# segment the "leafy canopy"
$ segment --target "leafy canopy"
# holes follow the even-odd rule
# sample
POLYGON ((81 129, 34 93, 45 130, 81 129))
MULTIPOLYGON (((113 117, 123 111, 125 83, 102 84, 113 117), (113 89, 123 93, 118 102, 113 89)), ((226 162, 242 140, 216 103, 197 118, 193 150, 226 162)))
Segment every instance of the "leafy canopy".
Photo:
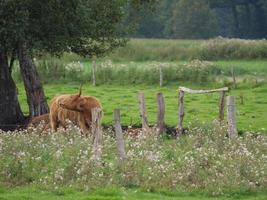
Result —
POLYGON ((0 0, 0 45, 2 49, 9 52, 22 42, 27 44, 28 48, 40 52, 44 51, 54 54, 60 54, 66 51, 72 51, 82 55, 102 55, 125 43, 124 37, 129 30, 129 27, 122 26, 123 21, 127 15, 126 8, 130 8, 135 10, 140 9, 143 5, 152 3, 155 0, 100 0, 48 0, 44 1, 38 0, 0 0))

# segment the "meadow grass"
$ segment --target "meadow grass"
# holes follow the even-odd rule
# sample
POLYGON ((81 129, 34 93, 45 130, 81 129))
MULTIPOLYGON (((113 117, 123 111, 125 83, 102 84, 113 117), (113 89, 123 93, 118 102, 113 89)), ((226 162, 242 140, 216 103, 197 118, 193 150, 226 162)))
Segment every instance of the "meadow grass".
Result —
POLYGON ((4 187, 0 187, 0 199, 7 200, 37 199, 42 200, 56 200, 60 199, 71 200, 75 199, 76 200, 121 200, 125 199, 130 200, 134 200, 138 199, 143 200, 197 200, 233 200, 237 199, 250 200, 265 200, 267 194, 263 192, 256 192, 236 194, 230 194, 225 196, 213 197, 208 195, 197 193, 172 193, 160 192, 156 193, 146 192, 139 189, 129 189, 113 188, 109 188, 99 189, 93 192, 80 191, 76 189, 62 189, 58 191, 52 191, 36 186, 28 186, 24 187, 16 187, 10 188, 4 187))
POLYGON ((156 39, 131 39, 128 44, 124 47, 118 49, 108 56, 111 59, 115 61, 146 61, 150 60, 163 61, 174 61, 195 59, 210 60, 222 60, 245 59, 243 60, 252 59, 267 59, 267 40, 249 40, 233 39, 221 38, 219 37, 214 39, 208 40, 178 40, 156 39))
POLYGON ((115 61, 146 61, 150 60, 159 61, 173 61, 197 58, 198 52, 198 46, 202 44, 205 40, 179 40, 157 39, 131 39, 128 44, 124 47, 119 48, 106 57, 115 61))
MULTIPOLYGON (((178 118, 178 94, 177 90, 179 86, 187 86, 191 88, 198 89, 221 87, 223 85, 196 85, 179 83, 165 86, 161 88, 159 86, 139 85, 104 85, 93 87, 90 83, 86 83, 83 88, 83 94, 86 95, 96 96, 101 101, 104 111, 103 124, 113 124, 113 110, 117 108, 121 109, 121 119, 123 125, 140 125, 141 121, 139 115, 137 93, 144 90, 146 100, 148 117, 150 124, 154 125, 156 121, 157 112, 156 93, 161 92, 164 94, 166 106, 166 115, 165 120, 168 126, 176 126, 178 118)), ((235 89, 232 89, 228 95, 233 95, 236 97, 237 107, 237 119, 238 129, 241 131, 252 130, 257 131, 266 132, 267 128, 266 117, 267 119, 267 98, 266 100, 267 85, 265 84, 257 87, 250 87, 246 86, 235 89)), ((218 118, 219 102, 220 94, 194 95, 186 94, 185 101, 185 126, 187 126, 189 122, 197 121, 201 124, 203 122, 210 122, 218 118)), ((49 102, 55 94, 62 94, 67 93, 74 94, 78 92, 79 88, 79 83, 60 84, 48 84, 44 85, 44 89, 49 102)), ((23 111, 27 114, 28 110, 26 98, 22 84, 18 84, 19 94, 19 98, 23 111)))
POLYGON ((267 60, 230 60, 226 61, 215 61, 216 65, 223 70, 227 70, 230 72, 232 66, 234 68, 236 75, 240 75, 249 74, 257 76, 260 75, 260 76, 267 75, 267 60))
MULTIPOLYGON (((231 87, 232 67, 238 82, 246 82, 252 87, 257 81, 261 82, 267 80, 267 60, 254 60, 244 61, 240 60, 218 61, 213 61, 211 62, 198 60, 174 62, 157 62, 153 61, 139 62, 113 62, 109 60, 104 61, 100 60, 97 65, 97 71, 96 75, 98 84, 121 84, 125 85, 138 84, 159 85, 159 69, 162 65, 163 79, 163 83, 166 85, 174 83, 186 82, 199 85, 212 84, 216 84, 216 82, 224 82, 231 87)), ((84 68, 85 80, 91 79, 90 75, 91 71, 91 62, 83 62, 84 68)), ((72 80, 75 80, 74 76, 72 80)))
MULTIPOLYGON (((238 129, 242 136, 232 143, 226 137, 226 128, 216 127, 212 122, 218 118, 219 94, 197 95, 185 95, 185 125, 189 130, 188 134, 177 140, 170 140, 166 135, 162 138, 149 137, 131 138, 126 136, 126 149, 129 159, 123 169, 117 167, 115 140, 111 130, 105 130, 103 157, 104 162, 109 164, 97 168, 90 160, 91 146, 90 138, 77 137, 77 127, 70 127, 64 134, 46 135, 40 134, 37 129, 12 134, 0 133, 0 152, 1 156, 0 171, 0 199, 148 199, 257 199, 266 200, 266 169, 267 97, 267 80, 266 41, 227 40, 219 38, 210 41, 198 40, 151 40, 135 39, 105 58, 97 60, 98 66, 107 63, 97 71, 97 86, 93 87, 90 83, 91 60, 72 54, 66 54, 61 58, 52 58, 48 55, 37 61, 48 102, 57 94, 77 93, 81 80, 85 82, 83 94, 95 96, 102 102, 104 113, 103 125, 113 125, 113 109, 120 108, 122 124, 126 126, 140 125, 137 95, 139 91, 144 91, 146 99, 149 124, 155 125, 157 112, 156 93, 163 92, 166 104, 166 125, 176 127, 178 118, 178 86, 185 86, 195 89, 206 89, 231 86, 230 94, 236 96, 238 129), (183 69, 184 65, 192 66, 191 59, 212 60, 212 65, 199 70, 183 69), (164 87, 158 87, 159 78, 158 65, 168 66, 164 71, 164 87), (232 88, 231 73, 232 66, 237 76, 238 88, 232 88), (255 132, 266 133, 261 135, 255 132), (253 134, 247 134, 250 130, 253 134)), ((28 113, 26 97, 18 68, 14 67, 13 75, 18 87, 20 104, 24 113, 28 113)), ((201 65, 204 61, 196 61, 201 65)))
MULTIPOLYGON (((255 82, 267 81, 267 60, 252 60, 244 61, 240 60, 220 61, 204 61, 198 60, 174 62, 158 62, 154 61, 136 62, 132 62, 128 61, 124 62, 114 62, 110 60, 102 60, 97 60, 97 66, 96 79, 98 85, 105 84, 114 84, 129 85, 136 84, 159 85, 159 68, 162 67, 163 75, 163 83, 166 85, 174 83, 185 82, 204 85, 219 82, 224 82, 224 84, 231 85, 232 68, 233 68, 238 82, 246 82, 251 85, 255 85, 255 82)), ((46 61, 44 60, 37 61, 37 67, 42 80, 44 84, 49 83, 62 83, 87 81, 91 81, 91 72, 92 62, 87 60, 81 61, 63 61, 57 58, 52 58, 46 61)), ((18 82, 22 82, 18 65, 13 70, 13 77, 18 82)))

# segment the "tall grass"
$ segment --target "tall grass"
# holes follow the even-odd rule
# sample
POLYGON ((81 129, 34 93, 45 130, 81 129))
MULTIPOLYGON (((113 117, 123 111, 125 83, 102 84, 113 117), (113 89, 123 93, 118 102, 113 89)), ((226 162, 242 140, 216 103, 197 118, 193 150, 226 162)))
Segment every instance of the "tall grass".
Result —
POLYGON ((109 60, 102 63, 98 66, 97 73, 97 79, 99 84, 111 83, 128 84, 159 84, 160 68, 161 66, 164 78, 164 84, 175 82, 186 82, 205 83, 215 81, 215 75, 221 74, 221 70, 216 67, 214 63, 196 60, 186 63, 178 63, 180 64, 172 63, 154 62, 148 63, 144 65, 137 63, 132 62, 126 65, 124 64, 117 64, 112 62, 109 60))
POLYGON ((191 126, 187 134, 176 140, 168 139, 164 137, 155 137, 155 132, 143 133, 136 137, 125 136, 127 158, 123 165, 119 165, 116 155, 116 146, 114 134, 111 130, 104 131, 102 163, 100 166, 95 164, 92 158, 92 138, 81 137, 78 129, 70 125, 67 130, 52 134, 48 132, 44 134, 40 134, 39 128, 32 130, 0 134, 0 155, 1 159, 0 168, 0 184, 14 186, 20 185, 35 184, 56 189, 63 187, 77 187, 83 190, 93 190, 104 187, 112 186, 130 188, 135 187, 148 191, 179 191, 192 192, 197 191, 206 192, 213 195, 218 195, 233 192, 255 191, 264 189, 267 185, 267 151, 267 137, 263 135, 254 135, 247 133, 241 137, 231 141, 226 136, 226 128, 219 127, 215 124, 198 128, 191 126))
POLYGON ((132 61, 170 61, 185 60, 197 58, 198 52, 198 46, 205 41, 199 40, 177 40, 155 39, 131 39, 127 45, 118 49, 108 56, 109 59, 116 61, 127 61, 125 60, 132 61))
MULTIPOLYGON (((160 68, 162 68, 163 76, 163 84, 181 83, 212 84, 231 86, 232 82, 231 78, 232 74, 232 66, 235 74, 238 78, 238 82, 257 86, 266 80, 267 72, 265 66, 266 61, 242 62, 241 61, 235 62, 215 62, 196 60, 180 62, 114 62, 110 60, 98 60, 97 64, 96 79, 97 85, 110 84, 122 84, 127 85, 138 84, 159 85, 160 68)), ((91 62, 84 62, 76 61, 68 62, 57 58, 51 57, 46 60, 42 59, 36 61, 37 68, 43 83, 51 83, 90 82, 92 77, 91 72, 91 62)), ((17 65, 13 70, 13 76, 16 81, 22 82, 19 68, 17 65)))
POLYGON ((237 59, 267 59, 267 41, 265 40, 253 40, 231 39, 227 39, 221 38, 219 37, 205 42, 200 45, 199 54, 200 58, 206 60, 216 60, 237 59))
MULTIPOLYGON (((158 84, 159 81, 160 67, 162 67, 164 78, 164 84, 175 82, 187 82, 204 83, 215 82, 215 75, 221 75, 222 71, 214 63, 198 60, 194 60, 190 62, 178 63, 174 63, 154 62, 144 63, 130 62, 126 64, 120 63, 115 63, 109 60, 98 62, 96 76, 97 84, 158 84)), ((91 81, 91 65, 77 61, 68 63, 57 58, 51 58, 48 60, 44 60, 36 61, 37 67, 43 83, 57 83, 72 82, 91 81)), ((13 72, 13 76, 16 80, 21 81, 20 72, 17 66, 13 72)))
POLYGON ((115 61, 146 61, 150 60, 157 61, 169 61, 190 60, 194 59, 209 60, 245 59, 243 60, 254 59, 267 59, 267 40, 253 40, 231 39, 224 38, 218 37, 218 38, 207 40, 179 40, 145 39, 133 39, 124 47, 118 49, 112 54, 107 57, 115 61))
MULTIPOLYGON (((61 58, 49 56, 42 57, 41 59, 34 59, 37 69, 41 79, 44 84, 49 83, 55 83, 76 82, 80 82, 86 79, 85 75, 86 76, 89 76, 88 73, 85 73, 85 68, 83 63, 78 60, 76 61, 75 57, 79 58, 76 54, 74 57, 70 54, 66 55, 61 58)), ((22 81, 18 64, 16 63, 14 67, 12 75, 15 80, 18 81, 22 81)))

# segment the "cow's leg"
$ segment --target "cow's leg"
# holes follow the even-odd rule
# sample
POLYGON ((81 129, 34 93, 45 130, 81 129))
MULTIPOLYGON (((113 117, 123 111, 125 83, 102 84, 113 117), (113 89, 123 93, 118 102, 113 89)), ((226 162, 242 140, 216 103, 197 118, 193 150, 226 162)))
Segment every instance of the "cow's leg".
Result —
POLYGON ((55 132, 56 132, 59 124, 57 118, 55 118, 52 114, 50 117, 50 123, 51 129, 55 132))
POLYGON ((86 122, 83 116, 84 115, 79 115, 78 120, 78 124, 82 132, 82 134, 86 135, 87 137, 88 135, 88 128, 86 126, 86 122))

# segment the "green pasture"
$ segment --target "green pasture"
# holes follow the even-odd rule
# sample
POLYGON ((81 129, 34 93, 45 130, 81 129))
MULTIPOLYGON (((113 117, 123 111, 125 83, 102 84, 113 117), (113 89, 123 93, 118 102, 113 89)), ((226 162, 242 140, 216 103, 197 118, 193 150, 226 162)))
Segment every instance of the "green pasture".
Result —
POLYGON ((217 66, 223 70, 227 70, 229 73, 232 67, 233 67, 236 74, 239 75, 248 75, 248 74, 256 76, 264 76, 266 79, 267 75, 267 60, 229 60, 225 61, 214 61, 214 62, 217 66))
POLYGON ((206 200, 232 200, 236 199, 251 200, 265 200, 267 195, 265 192, 237 194, 230 194, 223 196, 214 197, 207 195, 199 193, 171 193, 161 192, 155 193, 147 192, 140 190, 136 189, 122 189, 112 188, 100 189, 96 191, 92 192, 79 191, 78 189, 64 189, 51 191, 40 187, 32 186, 25 187, 18 187, 10 188, 0 187, 0 200, 23 200, 27 199, 50 200, 56 200, 60 199, 73 200, 71 199, 80 200, 121 200, 125 199, 130 200, 134 200, 138 199, 143 200, 151 200, 149 199, 158 200, 199 200, 197 199, 206 200))
MULTIPOLYGON (((138 102, 137 96, 138 92, 143 91, 145 95, 147 107, 148 117, 150 124, 154 126, 157 115, 157 110, 156 93, 161 92, 164 94, 166 106, 166 123, 170 126, 176 126, 178 118, 178 94, 177 90, 179 86, 187 86, 194 89, 200 88, 204 89, 213 88, 213 86, 200 86, 189 84, 168 85, 161 88, 159 86, 139 85, 135 85, 131 86, 127 85, 103 85, 95 87, 91 86, 90 83, 86 83, 83 88, 83 94, 86 95, 96 96, 102 103, 104 114, 103 124, 112 124, 113 110, 117 108, 121 109, 121 119, 123 125, 139 125, 141 122, 139 117, 138 102)), ((237 117, 238 129, 244 131, 252 130, 255 131, 266 132, 267 128, 266 118, 267 120, 267 100, 266 96, 267 90, 267 84, 254 88, 250 88, 232 89, 228 95, 232 95, 236 96, 237 110, 237 117), (243 100, 243 105, 242 102, 241 97, 243 100)), ((186 94, 185 99, 185 126, 190 122, 210 122, 218 118, 219 102, 220 95, 215 93, 214 94, 198 95, 186 94)), ((54 95, 67 93, 72 94, 78 93, 79 88, 79 83, 68 83, 64 84, 47 84, 43 86, 49 102, 54 95)), ((19 83, 19 99, 21 103, 23 111, 27 113, 28 109, 24 92, 23 85, 19 83)))
MULTIPOLYGON (((208 42, 203 40, 154 40, 133 39, 124 47, 120 48, 104 58, 97 59, 97 72, 96 76, 97 86, 93 87, 90 82, 92 61, 88 58, 82 58, 76 55, 67 53, 61 58, 56 58, 49 56, 42 57, 36 65, 41 76, 48 103, 56 94, 74 94, 78 92, 81 80, 84 82, 83 95, 95 96, 101 101, 104 112, 103 125, 113 125, 113 110, 117 108, 121 109, 121 121, 124 126, 140 126, 141 122, 139 115, 138 101, 137 96, 139 91, 144 91, 149 122, 152 127, 156 123, 157 113, 157 104, 156 97, 157 93, 162 92, 165 98, 166 110, 165 121, 168 126, 176 127, 178 119, 178 86, 184 86, 194 89, 210 89, 228 86, 231 90, 228 94, 236 97, 237 115, 237 123, 239 132, 267 133, 267 54, 266 41, 240 41, 216 40, 208 42), (206 60, 211 60, 211 65, 197 70, 185 69, 181 77, 179 69, 193 59, 206 60), (167 67, 163 69, 163 87, 159 87, 159 66, 162 64, 167 67), (232 67, 236 76, 237 88, 234 88, 232 81, 232 67), (74 62, 73 68, 68 71, 65 66, 74 62)), ((157 187, 155 191, 147 191, 151 184, 145 186, 147 179, 143 160, 135 160, 135 165, 129 165, 128 171, 135 175, 138 170, 142 186, 136 188, 130 184, 135 183, 135 179, 126 187, 104 185, 96 186, 96 190, 86 191, 82 188, 62 186, 54 189, 52 183, 46 187, 31 182, 27 177, 34 176, 38 167, 34 166, 30 156, 26 154, 30 159, 26 163, 26 169, 32 169, 32 174, 17 174, 14 179, 20 176, 26 178, 26 184, 16 187, 17 182, 9 184, 5 182, 0 183, 0 199, 125 199, 184 199, 188 200, 203 199, 245 199, 249 200, 255 199, 262 200, 266 199, 266 191, 256 190, 244 190, 243 182, 235 180, 238 184, 230 186, 230 191, 218 196, 211 196, 211 193, 202 193, 215 186, 210 181, 202 190, 185 193, 184 190, 173 191, 165 185, 168 191, 161 191, 161 187, 157 187), (232 189, 238 193, 231 193, 232 189)), ((219 105, 219 93, 198 95, 185 94, 185 111, 184 126, 207 128, 213 120, 218 119, 219 105)), ((194 151, 201 143, 206 144, 212 135, 218 137, 220 133, 220 128, 210 130, 213 134, 209 135, 205 132, 198 138, 184 137, 180 140, 181 146, 175 146, 177 141, 164 139, 164 146, 161 147, 168 158, 176 164, 176 159, 185 156, 182 148, 194 151), (180 154, 172 154, 174 146, 180 154), (187 142, 190 138, 197 143, 187 142)), ((20 77, 18 66, 13 69, 13 76, 17 84, 19 94, 18 96, 23 112, 28 115, 28 107, 24 87, 20 77)), ((57 167, 62 166, 67 171, 72 169, 71 163, 66 160, 76 158, 76 152, 88 144, 81 142, 66 149, 66 158, 57 163, 57 167)), ((246 160, 241 156, 232 161, 242 176, 249 177, 249 173, 243 173, 245 168, 253 166, 256 170, 260 165, 253 161, 248 165, 250 157, 246 160)), ((107 152, 108 161, 115 158, 114 141, 108 141, 109 147, 105 146, 107 152)), ((267 154, 260 137, 253 136, 250 141, 258 138, 262 149, 251 145, 251 152, 261 151, 263 156, 267 154)), ((12 173, 16 174, 18 165, 7 153, 6 158, 9 162, 12 173)), ((32 153, 39 157, 38 151, 45 154, 40 158, 46 160, 46 149, 33 146, 38 149, 32 153)), ((27 151, 28 145, 22 137, 22 141, 10 144, 11 150, 14 145, 23 146, 27 151)), ((195 176, 201 176, 213 181, 211 174, 201 174, 198 167, 195 176)), ((232 168, 225 180, 230 181, 235 174, 232 168)), ((52 172, 55 163, 48 159, 47 166, 52 172)), ((159 183, 160 173, 155 173, 153 183, 159 183)), ((60 147, 60 139, 52 149, 49 155, 54 155, 53 150, 60 147)), ((218 142, 213 145, 220 150, 222 143, 218 142)), ((207 154, 213 153, 208 147, 211 145, 207 143, 207 154)), ((216 177, 216 182, 224 183, 223 179, 216 177)), ((145 145, 148 150, 152 150, 149 142, 145 145)), ((196 165, 186 165, 185 170, 196 165)), ((91 186, 98 182, 92 179, 91 186)), ((230 146, 224 147, 229 150, 231 144, 224 142, 230 146)), ((116 175, 115 181, 121 181, 116 175)), ((157 166, 151 163, 146 166, 157 166)), ((145 150, 141 147, 137 152, 145 150)), ((237 148, 232 150, 237 153, 237 148)), ((91 171, 86 175, 92 175, 91 171)), ((107 174, 117 173, 114 171, 107 174)), ((35 143, 39 141, 39 136, 35 143)), ((28 148, 31 153, 32 148, 28 148)), ((227 160, 224 164, 229 164, 227 160)))
MULTIPOLYGON (((83 71, 71 71, 66 74, 61 68, 65 66, 60 64, 60 59, 52 62, 48 72, 39 69, 44 83, 44 90, 49 102, 54 95, 67 93, 72 94, 78 92, 81 80, 85 83, 83 89, 83 94, 86 95, 96 96, 102 103, 105 115, 102 123, 109 125, 113 123, 112 118, 113 110, 117 108, 121 109, 121 119, 123 125, 140 125, 137 95, 141 90, 145 93, 149 123, 155 125, 157 114, 157 109, 156 94, 161 91, 164 95, 166 104, 166 124, 173 127, 177 125, 178 115, 178 86, 185 86, 195 89, 208 89, 228 86, 231 90, 228 94, 236 97, 237 107, 237 117, 238 129, 241 131, 254 131, 267 132, 267 86, 266 82, 267 78, 267 60, 247 60, 212 61, 211 67, 206 69, 197 71, 184 70, 184 77, 179 76, 179 68, 188 62, 184 61, 176 62, 166 62, 173 67, 163 69, 163 87, 159 88, 159 73, 158 66, 162 63, 149 61, 143 62, 115 62, 104 60, 97 60, 97 72, 96 76, 97 86, 93 87, 90 83, 91 75, 90 76, 92 62, 87 60, 82 60, 83 71), (237 88, 233 87, 231 75, 232 67, 236 76, 237 84, 237 88), (62 67, 57 67, 58 72, 52 69, 55 62, 62 67)), ((220 95, 216 93, 204 95, 196 95, 188 94, 185 98, 185 126, 190 122, 210 122, 218 118, 218 106, 220 95)), ((28 112, 26 97, 22 83, 17 78, 19 94, 19 99, 23 111, 26 115, 28 112)), ((70 63, 70 58, 65 58, 66 63, 70 63)), ((74 60, 79 58, 73 56, 74 60)))

